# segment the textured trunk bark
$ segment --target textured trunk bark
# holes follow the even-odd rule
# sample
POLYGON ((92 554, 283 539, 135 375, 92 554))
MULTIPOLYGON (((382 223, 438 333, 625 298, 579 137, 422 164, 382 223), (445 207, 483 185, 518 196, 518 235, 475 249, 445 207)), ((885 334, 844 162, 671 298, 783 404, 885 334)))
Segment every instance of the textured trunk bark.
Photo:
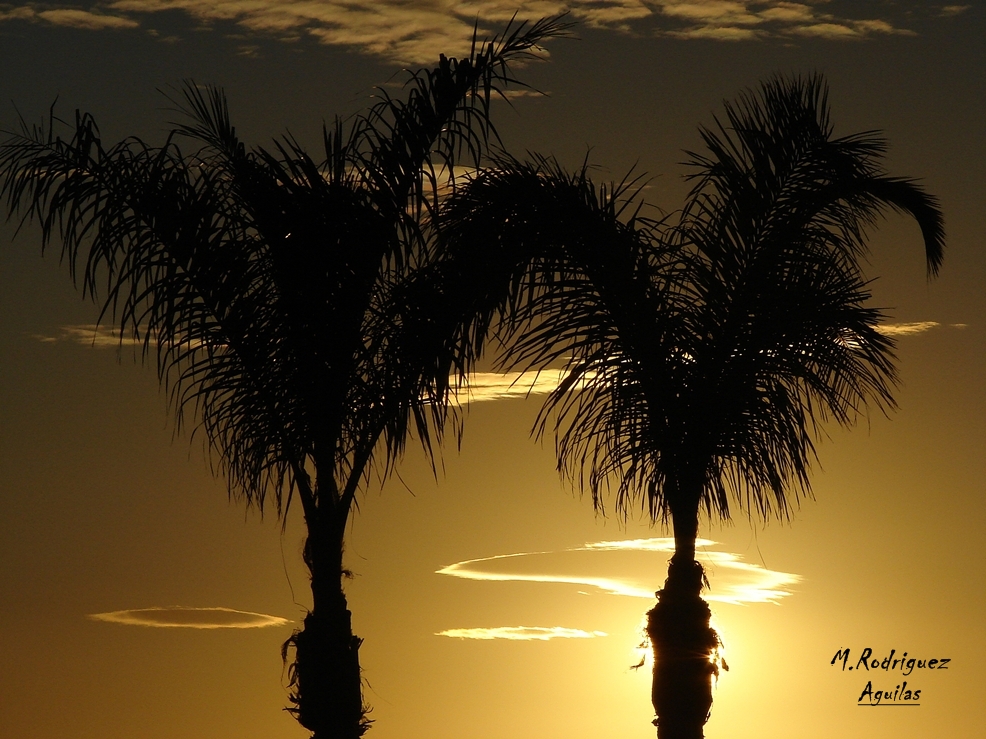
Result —
POLYGON ((358 650, 362 641, 353 634, 351 616, 342 586, 342 529, 334 526, 313 526, 309 522, 309 534, 305 550, 305 560, 310 572, 313 596, 313 607, 304 620, 303 629, 296 631, 284 646, 284 656, 293 646, 295 659, 289 669, 291 711, 302 725, 312 732, 312 739, 359 739, 369 727, 368 709, 363 702, 358 650))
POLYGON ((658 603, 648 614, 647 630, 654 653, 652 700, 655 711, 658 739, 702 739, 704 726, 710 713, 712 702, 712 676, 718 674, 718 667, 712 658, 719 643, 718 635, 710 625, 711 611, 700 595, 704 578, 703 568, 694 560, 698 521, 698 499, 683 510, 672 511, 676 549, 669 566, 668 576, 663 589, 657 593, 658 603))

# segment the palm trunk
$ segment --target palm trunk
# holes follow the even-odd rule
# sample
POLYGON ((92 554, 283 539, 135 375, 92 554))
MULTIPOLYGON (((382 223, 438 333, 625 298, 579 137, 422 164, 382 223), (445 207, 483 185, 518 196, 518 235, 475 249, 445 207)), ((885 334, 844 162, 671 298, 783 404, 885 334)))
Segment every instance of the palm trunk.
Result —
POLYGON ((652 700, 657 718, 653 722, 657 727, 657 739, 703 739, 703 728, 710 713, 712 702, 712 677, 719 671, 712 657, 719 644, 718 634, 710 626, 711 610, 700 594, 704 579, 704 569, 694 558, 698 524, 698 498, 693 505, 672 512, 676 551, 669 565, 668 576, 663 589, 657 593, 658 603, 648 614, 647 630, 654 653, 652 700))
POLYGON ((309 534, 305 548, 305 560, 310 572, 314 606, 304 620, 303 629, 295 632, 285 644, 282 652, 285 657, 289 648, 295 648, 295 659, 289 670, 291 711, 304 727, 312 732, 312 739, 359 739, 369 727, 368 709, 363 702, 358 651, 362 640, 353 634, 351 616, 342 585, 342 536, 345 526, 315 525, 309 520, 309 534))

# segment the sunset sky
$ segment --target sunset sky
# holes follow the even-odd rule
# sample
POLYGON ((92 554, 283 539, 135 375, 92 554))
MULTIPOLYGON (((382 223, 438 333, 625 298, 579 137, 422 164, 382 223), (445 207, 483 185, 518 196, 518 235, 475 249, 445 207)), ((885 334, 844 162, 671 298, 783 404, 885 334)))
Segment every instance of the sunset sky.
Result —
MULTIPOLYGON (((159 144, 175 116, 161 92, 188 79, 225 87, 238 133, 262 146, 289 130, 316 152, 323 120, 363 110, 379 84, 398 95, 401 70, 466 51, 474 22, 483 34, 497 31, 517 9, 530 18, 570 10, 578 39, 552 40, 545 59, 518 74, 547 96, 519 95, 493 109, 507 149, 552 154, 571 169, 590 159, 598 180, 619 179, 629 170, 650 175, 644 198, 667 212, 679 207, 687 190, 680 163, 726 100, 776 72, 826 75, 837 135, 879 128, 891 143, 885 166, 894 175, 917 177, 942 202, 948 247, 940 278, 927 281, 919 229, 893 213, 872 232, 873 304, 885 308, 899 348, 899 407, 889 418, 877 412, 850 431, 824 427, 812 490, 789 522, 702 523, 700 555, 711 581, 710 599, 730 670, 719 679, 706 736, 712 739, 914 739, 981 736, 986 710, 986 215, 986 7, 899 0, 645 2, 641 0, 420 2, 392 0, 120 0, 98 3, 0 2, 0 130, 43 119, 51 105, 67 120, 78 107, 94 114, 107 142, 133 134, 159 144), (851 649, 850 665, 867 646, 874 654, 951 660, 946 670, 846 672, 830 663, 838 649, 851 649), (921 706, 859 707, 856 702, 869 679, 875 690, 921 689, 921 706)), ((0 736, 12 739, 303 739, 307 734, 289 714, 279 647, 301 620, 310 595, 301 557, 301 521, 279 522, 228 499, 224 480, 212 478, 200 438, 176 433, 155 373, 94 327, 99 311, 81 300, 53 250, 42 259, 36 230, 0 225, 0 736)), ((412 448, 393 479, 366 491, 348 536, 348 590, 374 722, 369 739, 645 739, 653 736, 649 666, 637 670, 642 620, 666 574, 669 532, 639 516, 625 521, 599 514, 556 474, 550 438, 542 446, 528 437, 542 396, 524 397, 525 378, 481 376, 474 381, 461 452, 449 447, 436 480, 424 455, 412 448)))

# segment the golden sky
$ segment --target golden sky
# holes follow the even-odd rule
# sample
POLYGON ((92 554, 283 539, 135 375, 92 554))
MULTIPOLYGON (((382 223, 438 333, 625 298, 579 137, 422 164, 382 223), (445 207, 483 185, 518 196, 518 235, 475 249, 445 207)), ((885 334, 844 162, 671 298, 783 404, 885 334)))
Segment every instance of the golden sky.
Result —
MULTIPOLYGON (((570 8, 580 39, 552 42, 546 61, 520 71, 547 98, 519 97, 495 110, 507 146, 555 154, 573 168, 588 155, 600 179, 619 178, 633 166, 652 176, 644 194, 653 205, 672 211, 686 192, 679 163, 725 100, 776 71, 827 74, 837 133, 882 129, 892 145, 886 161, 890 173, 917 177, 942 200, 949 244, 940 278, 927 282, 917 227, 893 214, 873 232, 874 304, 887 308, 902 377, 896 414, 874 417, 850 431, 829 429, 813 477, 814 494, 789 522, 701 526, 713 608, 731 670, 720 678, 706 735, 712 739, 977 737, 985 716, 986 522, 986 248, 986 74, 984 9, 972 5, 910 2, 613 1, 560 3, 544 0, 522 6, 535 15, 570 8), (830 662, 839 649, 875 654, 950 659, 948 670, 911 674, 844 671, 830 662), (858 707, 865 683, 891 690, 905 679, 923 693, 920 707, 858 707)), ((39 739, 300 739, 306 734, 288 714, 279 649, 308 602, 299 523, 243 511, 210 474, 199 442, 175 435, 155 375, 96 327, 96 310, 78 299, 54 252, 41 260, 35 232, 0 226, 0 736, 39 739)), ((447 449, 437 481, 422 454, 411 451, 395 478, 366 492, 350 533, 347 564, 356 576, 347 586, 373 713, 372 739, 642 739, 653 736, 647 669, 638 670, 641 619, 665 576, 668 532, 644 521, 600 517, 556 476, 552 449, 528 438, 541 395, 554 378, 481 376, 471 384, 462 453, 447 449)), ((42 119, 55 97, 64 118, 78 106, 95 113, 107 140, 134 133, 158 142, 172 116, 158 90, 190 78, 226 87, 238 130, 259 145, 287 129, 316 148, 322 120, 361 109, 377 84, 393 84, 398 68, 464 49, 476 19, 481 30, 495 30, 517 7, 501 0, 410 2, 113 0, 101 3, 0 3, 0 127, 42 119)))

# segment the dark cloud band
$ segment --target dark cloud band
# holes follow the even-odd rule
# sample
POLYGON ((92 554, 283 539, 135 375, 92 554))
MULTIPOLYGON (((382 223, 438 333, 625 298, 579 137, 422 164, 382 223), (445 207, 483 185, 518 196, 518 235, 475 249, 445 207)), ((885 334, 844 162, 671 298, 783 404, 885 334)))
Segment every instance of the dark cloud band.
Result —
MULTIPOLYGON (((662 3, 645 0, 540 0, 504 4, 501 0, 477 0, 467 3, 439 0, 409 3, 398 0, 367 0, 356 5, 348 0, 184 0, 112 0, 107 3, 88 3, 89 8, 64 8, 36 2, 0 5, 0 22, 17 20, 94 30, 146 28, 158 14, 180 12, 206 28, 217 23, 235 23, 244 32, 271 36, 293 44, 305 35, 325 44, 347 47, 400 63, 428 63, 439 49, 456 56, 467 52, 475 23, 479 23, 480 36, 487 35, 516 15, 520 18, 536 18, 568 11, 571 18, 591 27, 664 35, 678 38, 740 41, 776 37, 811 37, 834 40, 857 39, 890 34, 914 34, 889 17, 854 18, 834 11, 827 3, 780 0, 674 0, 662 3)), ((948 17, 962 14, 969 5, 946 5, 936 15, 948 17)))

